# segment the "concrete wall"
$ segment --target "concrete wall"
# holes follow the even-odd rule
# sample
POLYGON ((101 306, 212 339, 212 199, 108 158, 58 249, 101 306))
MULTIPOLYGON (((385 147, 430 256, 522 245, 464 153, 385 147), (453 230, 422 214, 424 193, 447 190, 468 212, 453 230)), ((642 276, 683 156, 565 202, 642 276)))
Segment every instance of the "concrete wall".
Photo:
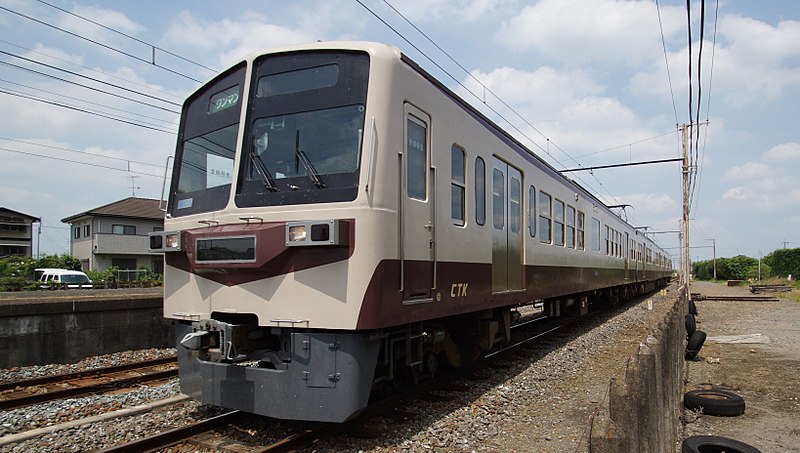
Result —
POLYGON ((146 294, 135 296, 107 291, 111 295, 88 297, 94 291, 72 297, 59 291, 58 299, 31 300, 0 300, 0 367, 6 368, 29 365, 55 363, 72 363, 89 356, 136 349, 174 347, 174 327, 163 318, 163 296, 150 291, 146 294))
POLYGON ((685 367, 684 357, 686 337, 684 319, 687 309, 685 290, 681 291, 666 319, 662 320, 655 331, 640 346, 637 354, 630 357, 625 368, 611 379, 608 399, 592 420, 590 451, 607 453, 628 452, 674 453, 679 432, 682 384, 682 378, 685 367))

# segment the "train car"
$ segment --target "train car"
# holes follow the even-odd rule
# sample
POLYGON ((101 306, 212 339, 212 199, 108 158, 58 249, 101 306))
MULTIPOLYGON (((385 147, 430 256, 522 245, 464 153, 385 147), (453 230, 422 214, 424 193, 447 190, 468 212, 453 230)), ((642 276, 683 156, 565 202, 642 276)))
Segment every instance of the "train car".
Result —
POLYGON ((558 172, 392 46, 365 42, 329 42, 256 52, 208 82, 187 99, 183 108, 163 231, 150 235, 151 251, 165 253, 164 317, 176 321, 181 391, 205 403, 286 419, 343 422, 364 408, 373 392, 381 392, 434 375, 444 367, 458 367, 507 342, 514 307, 539 302, 548 316, 582 316, 594 305, 619 300, 663 286, 672 272, 666 254, 582 187, 558 172))

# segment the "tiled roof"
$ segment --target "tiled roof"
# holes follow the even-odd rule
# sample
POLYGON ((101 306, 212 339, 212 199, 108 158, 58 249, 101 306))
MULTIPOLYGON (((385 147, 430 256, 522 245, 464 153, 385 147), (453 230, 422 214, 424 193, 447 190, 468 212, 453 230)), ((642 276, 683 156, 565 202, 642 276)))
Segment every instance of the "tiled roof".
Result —
POLYGON ((90 216, 120 217, 131 218, 159 220, 163 220, 164 216, 164 212, 159 209, 159 200, 133 197, 128 198, 102 206, 62 219, 61 222, 68 223, 81 217, 90 216))

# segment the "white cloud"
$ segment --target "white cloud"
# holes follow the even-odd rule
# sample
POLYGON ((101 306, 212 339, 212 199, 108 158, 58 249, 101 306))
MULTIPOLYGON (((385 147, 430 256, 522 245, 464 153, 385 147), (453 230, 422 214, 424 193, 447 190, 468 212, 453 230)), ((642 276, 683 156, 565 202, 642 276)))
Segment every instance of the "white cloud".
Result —
POLYGON ((311 31, 269 23, 269 18, 262 14, 249 11, 244 12, 239 19, 207 20, 197 17, 189 11, 183 11, 172 24, 164 37, 172 45, 204 51, 212 51, 219 54, 219 65, 226 67, 250 53, 258 49, 313 41, 322 37, 311 31))
POLYGON ((762 195, 757 194, 753 189, 742 186, 737 186, 724 192, 722 196, 722 200, 735 201, 766 201, 769 199, 762 195))
MULTIPOLYGON (((751 18, 744 18, 733 15, 723 15, 719 22, 716 46, 708 39, 704 43, 702 64, 704 76, 701 85, 707 91, 710 85, 715 99, 721 99, 733 106, 740 107, 753 103, 762 103, 779 99, 788 89, 800 86, 800 69, 791 61, 800 54, 800 21, 782 21, 776 27, 751 18), (713 62, 713 85, 710 79, 713 62)), ((656 97, 666 100, 671 98, 662 54, 651 59, 650 68, 639 72, 631 78, 630 88, 633 93, 645 97, 656 97)), ((673 93, 688 93, 688 79, 685 75, 686 63, 689 59, 687 47, 681 43, 677 51, 667 52, 673 93)), ((693 59, 697 58, 699 42, 693 44, 693 59)))
POLYGON ((410 20, 421 24, 438 22, 444 20, 449 22, 462 23, 471 22, 506 9, 514 4, 515 0, 406 0, 402 2, 395 2, 394 7, 410 20))
POLYGON ((731 167, 726 173, 726 177, 733 179, 748 179, 761 178, 769 175, 770 169, 767 165, 754 162, 746 162, 744 165, 731 167))
POLYGON ((670 196, 664 193, 634 193, 636 194, 621 195, 616 197, 623 203, 630 204, 634 209, 635 214, 645 216, 660 215, 674 213, 678 206, 677 202, 670 196))
MULTIPOLYGON (((503 23, 500 29, 495 35, 495 40, 502 45, 518 52, 534 50, 550 58, 570 64, 582 64, 594 61, 635 64, 652 59, 654 53, 660 53, 661 45, 658 20, 655 5, 648 1, 580 0, 566 2, 559 0, 543 0, 533 5, 524 7, 517 16, 503 23)), ((673 15, 679 8, 662 7, 662 15, 673 15)))
POLYGON ((767 151, 764 155, 764 158, 771 161, 782 162, 800 159, 800 144, 796 143, 785 143, 776 146, 767 151))

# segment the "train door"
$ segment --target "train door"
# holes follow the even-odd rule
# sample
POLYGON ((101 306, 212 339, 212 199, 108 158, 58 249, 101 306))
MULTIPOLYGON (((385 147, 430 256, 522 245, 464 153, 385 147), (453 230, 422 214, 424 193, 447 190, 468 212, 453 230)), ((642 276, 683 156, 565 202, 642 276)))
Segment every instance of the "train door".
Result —
POLYGON ((495 158, 493 164, 491 181, 492 189, 492 292, 502 292, 523 289, 522 235, 521 198, 522 176, 519 170, 515 169, 499 159, 495 158))
POLYGON ((430 117, 420 110, 409 104, 404 105, 404 146, 401 154, 400 203, 399 227, 400 231, 401 289, 403 300, 415 302, 432 301, 432 292, 435 287, 435 193, 434 180, 430 162, 430 117))

